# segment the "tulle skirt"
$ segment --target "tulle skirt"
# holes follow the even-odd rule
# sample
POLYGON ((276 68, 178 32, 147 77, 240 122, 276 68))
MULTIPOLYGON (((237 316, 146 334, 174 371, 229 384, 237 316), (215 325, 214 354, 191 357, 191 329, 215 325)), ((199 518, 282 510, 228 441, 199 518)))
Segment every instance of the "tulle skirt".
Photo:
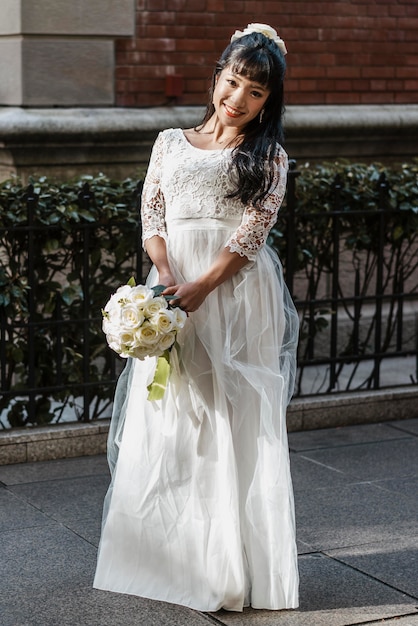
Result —
MULTIPOLYGON (((283 281, 280 263, 274 252, 264 246, 255 260, 212 292, 197 312, 191 313, 179 337, 179 348, 171 352, 172 373, 164 399, 153 402, 147 401, 147 387, 154 375, 155 359, 129 360, 117 384, 108 448, 112 479, 104 506, 103 524, 94 587, 184 605, 201 611, 242 610, 244 606, 269 609, 297 608, 298 604, 298 577, 294 509, 285 418, 286 407, 293 389, 298 318, 283 281)), ((190 219, 168 223, 168 249, 171 266, 178 280, 192 281, 208 268, 238 224, 232 220, 190 219)), ((150 286, 158 283, 158 274, 153 267, 147 281, 150 286)))

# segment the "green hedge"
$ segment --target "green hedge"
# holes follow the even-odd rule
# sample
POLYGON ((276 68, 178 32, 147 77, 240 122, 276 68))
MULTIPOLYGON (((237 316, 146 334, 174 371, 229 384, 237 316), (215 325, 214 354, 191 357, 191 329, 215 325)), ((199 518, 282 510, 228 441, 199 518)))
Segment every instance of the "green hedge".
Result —
POLYGON ((82 392, 82 386, 87 377, 91 383, 89 407, 90 418, 95 419, 108 411, 113 392, 113 385, 93 385, 116 376, 113 356, 105 343, 101 327, 101 309, 111 293, 131 275, 136 273, 136 251, 140 246, 138 239, 136 202, 138 193, 136 180, 112 181, 103 175, 96 178, 86 177, 71 183, 58 184, 45 178, 30 180, 39 199, 34 209, 34 263, 35 287, 30 291, 28 287, 28 237, 27 186, 13 179, 0 183, 0 314, 2 323, 14 324, 14 330, 7 329, 5 354, 6 368, 1 391, 13 391, 17 397, 12 402, 9 394, 0 397, 0 412, 4 410, 2 424, 7 420, 13 426, 23 426, 32 421, 41 424, 59 420, 65 409, 71 408, 78 419, 85 419, 83 404, 77 400, 82 392), (36 399, 36 417, 30 418, 28 414, 29 403, 23 392, 28 383, 27 375, 29 358, 27 319, 30 293, 33 297, 36 310, 33 342, 35 350, 35 384, 37 388, 57 385, 57 371, 61 365, 61 391, 40 393, 36 399), (90 356, 87 373, 83 363, 83 321, 84 314, 83 277, 83 229, 88 229, 89 295, 89 340, 90 356), (94 197, 88 202, 84 199, 87 182, 94 197), (61 332, 62 350, 57 352, 56 337, 61 332), (64 320, 65 326, 53 326, 58 318, 64 320))
MULTIPOLYGON (((331 223, 326 214, 331 211, 334 205, 335 193, 334 183, 336 175, 341 179, 340 206, 342 211, 358 212, 375 211, 379 200, 379 182, 381 175, 385 175, 389 187, 388 207, 395 210, 388 222, 386 235, 388 244, 398 247, 405 242, 415 240, 418 222, 418 159, 414 159, 411 163, 399 164, 391 167, 377 163, 367 164, 345 162, 310 164, 298 164, 299 175, 297 181, 297 218, 296 222, 297 262, 296 269, 303 269, 315 258, 322 266, 331 267, 328 251, 331 238, 329 230, 331 223), (314 215, 319 216, 312 221, 314 215)), ((376 234, 368 227, 375 219, 367 215, 360 219, 357 215, 347 215, 342 220, 342 232, 346 239, 345 245, 354 251, 366 250, 375 251, 377 244, 376 234)), ((271 243, 286 254, 286 242, 283 236, 281 219, 277 229, 272 234, 271 243)))
MULTIPOLYGON (((324 341, 332 313, 329 297, 332 283, 336 281, 340 306, 352 325, 344 337, 341 332, 337 355, 346 357, 373 354, 376 316, 370 317, 370 306, 375 306, 372 300, 367 301, 367 297, 374 298, 379 268, 383 301, 388 303, 383 314, 380 352, 395 352, 402 300, 397 300, 391 295, 405 293, 409 299, 418 296, 418 158, 409 163, 395 165, 391 167, 377 163, 367 164, 345 162, 298 165, 300 174, 297 179, 294 233, 294 249, 290 251, 297 276, 293 292, 297 300, 302 322, 299 363, 308 363, 312 356, 312 347, 324 341), (334 221, 330 215, 336 200, 338 193, 338 226, 340 257, 339 273, 334 271, 333 243, 334 221), (356 280, 357 316, 362 322, 356 325, 353 302, 354 286, 356 280), (384 251, 380 257, 379 240, 383 233, 384 251), (378 207, 385 210, 382 221, 378 207), (387 193, 380 189, 387 184, 387 193)), ((287 241, 286 206, 280 220, 271 234, 270 241, 284 260, 288 254, 287 241)), ((403 334, 401 350, 418 344, 409 327, 403 334)), ((363 387, 371 388, 372 375, 363 381, 363 387)), ((340 364, 338 374, 342 373, 344 366, 340 364)), ((350 373, 350 385, 353 377, 350 373)))
MULTIPOLYGON (((43 178, 30 180, 39 199, 34 209, 34 222, 46 230, 36 230, 34 239, 36 288, 33 294, 38 325, 35 332, 36 387, 55 386, 59 359, 62 366, 61 379, 62 391, 38 394, 35 423, 58 422, 64 409, 71 405, 78 419, 84 419, 83 410, 76 401, 86 375, 82 360, 83 344, 78 320, 83 318, 82 263, 80 244, 82 225, 90 225, 88 255, 90 267, 89 309, 91 313, 89 340, 91 354, 88 376, 91 383, 90 418, 95 419, 107 411, 112 401, 113 386, 99 383, 114 376, 114 364, 101 329, 100 309, 114 289, 136 273, 135 251, 138 247, 137 180, 114 181, 102 175, 95 178, 84 177, 71 183, 59 183, 43 178), (66 320, 62 341, 62 354, 57 354, 55 342, 56 327, 44 324, 58 318, 66 320), (83 202, 83 187, 87 181, 94 196, 92 203, 83 202)), ((293 252, 297 271, 319 288, 321 277, 333 271, 330 250, 331 222, 326 213, 331 210, 334 194, 333 179, 339 173, 344 184, 341 194, 342 210, 376 210, 377 192, 376 185, 383 170, 390 184, 389 203, 395 209, 387 223, 386 235, 389 253, 385 261, 389 283, 401 270, 406 283, 417 270, 418 198, 418 161, 396 167, 342 163, 326 163, 312 166, 302 165, 297 181, 296 244, 293 252)), ((23 426, 29 423, 28 402, 24 395, 29 355, 26 322, 28 318, 28 277, 27 257, 28 243, 26 198, 27 186, 14 179, 0 183, 0 315, 6 336, 2 392, 13 392, 17 397, 11 401, 10 394, 2 395, 0 402, 1 425, 23 426), (13 335, 8 327, 14 325, 13 335)), ((368 215, 356 220, 348 214, 342 222, 342 245, 364 264, 362 292, 368 291, 376 260, 376 238, 368 215)), ((287 253, 286 203, 269 240, 285 261, 287 253)), ((319 308, 315 313, 316 332, 325 326, 324 316, 319 308)), ((308 314, 304 311, 303 329, 313 328, 308 314)))

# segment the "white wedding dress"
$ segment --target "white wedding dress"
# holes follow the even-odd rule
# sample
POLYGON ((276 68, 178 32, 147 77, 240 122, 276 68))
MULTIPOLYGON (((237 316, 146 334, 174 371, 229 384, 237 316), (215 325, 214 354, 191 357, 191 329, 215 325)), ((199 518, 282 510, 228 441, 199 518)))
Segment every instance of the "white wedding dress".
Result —
MULTIPOLYGON (((179 128, 161 132, 154 146, 143 191, 142 219, 144 240, 156 234, 166 239, 171 268, 178 281, 192 281, 206 270, 224 246, 250 259, 246 267, 213 291, 198 310, 190 315, 179 337, 179 349, 171 353, 172 373, 165 397, 160 401, 147 401, 147 386, 154 375, 155 359, 129 360, 118 381, 109 440, 109 460, 113 478, 105 501, 103 524, 94 587, 183 605, 206 612, 223 608, 240 612, 246 606, 269 609, 297 608, 298 604, 298 577, 293 496, 285 419, 286 407, 293 389, 298 323, 297 314, 283 282, 280 261, 265 242, 285 193, 287 157, 281 148, 275 163, 275 185, 261 209, 243 205, 239 200, 225 198, 229 185, 227 172, 232 150, 204 150, 193 147, 179 128)), ((158 274, 153 267, 146 283, 151 286, 158 283, 158 274)))

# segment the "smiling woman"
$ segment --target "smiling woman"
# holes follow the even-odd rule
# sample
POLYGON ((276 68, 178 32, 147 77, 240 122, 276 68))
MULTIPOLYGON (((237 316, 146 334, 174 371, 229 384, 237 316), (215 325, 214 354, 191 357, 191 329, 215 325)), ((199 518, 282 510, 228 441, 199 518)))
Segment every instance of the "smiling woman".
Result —
POLYGON ((226 48, 216 65, 213 75, 209 101, 205 115, 200 126, 185 132, 190 142, 200 147, 218 147, 219 140, 234 149, 232 157, 231 170, 235 170, 235 188, 232 197, 239 197, 244 203, 261 201, 267 194, 273 182, 274 161, 278 145, 283 141, 282 119, 284 103, 283 82, 286 68, 284 56, 286 49, 284 43, 270 26, 259 24, 251 24, 242 33, 238 31, 232 36, 230 45, 226 48))
POLYGON ((95 587, 180 604, 203 611, 229 610, 242 611, 244 606, 271 609, 295 608, 298 604, 298 577, 293 498, 286 430, 286 406, 293 392, 299 319, 283 280, 280 261, 266 243, 286 191, 287 156, 281 145, 283 97, 284 57, 280 39, 271 27, 252 24, 229 44, 215 68, 207 111, 200 125, 186 130, 172 128, 160 133, 155 143, 143 189, 141 206, 144 245, 153 263, 147 285, 165 284, 163 294, 189 314, 172 354, 172 371, 163 400, 147 401, 147 385, 155 369, 155 359, 129 361, 117 385, 109 444, 112 481, 105 503, 95 587))
POLYGON ((213 103, 217 118, 214 119, 214 125, 213 138, 216 139, 216 134, 221 129, 226 133, 230 134, 233 142, 242 134, 245 126, 260 114, 271 91, 265 86, 250 80, 226 68, 217 77, 216 83, 213 96, 213 103))
POLYGON ((239 145, 245 129, 249 122, 258 117, 262 121, 264 110, 264 106, 270 94, 270 90, 266 86, 253 81, 233 72, 229 67, 217 74, 213 95, 214 114, 205 126, 184 131, 189 142, 196 147, 203 149, 217 149, 221 146, 235 147, 239 145))

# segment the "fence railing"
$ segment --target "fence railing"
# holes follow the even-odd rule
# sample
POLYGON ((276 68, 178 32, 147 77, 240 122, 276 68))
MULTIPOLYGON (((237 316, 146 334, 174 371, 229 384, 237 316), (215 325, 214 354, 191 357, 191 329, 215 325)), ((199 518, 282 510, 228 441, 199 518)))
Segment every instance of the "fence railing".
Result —
POLYGON ((383 172, 376 183, 376 205, 359 210, 350 208, 342 200, 343 180, 337 174, 332 183, 332 207, 322 211, 299 210, 297 192, 298 173, 295 162, 290 163, 286 209, 280 214, 279 226, 281 237, 278 241, 286 240, 283 248, 286 281, 301 317, 301 333, 299 351, 296 396, 367 389, 378 389, 417 384, 418 376, 418 234, 396 238, 393 234, 405 227, 404 218, 399 208, 393 208, 389 200, 390 187, 383 172), (296 261, 303 245, 305 258, 302 264, 296 261))
MULTIPOLYGON (((296 166, 293 162, 289 174, 286 202, 272 237, 284 262, 286 280, 301 316, 301 335, 296 396, 416 384, 418 377, 417 300, 416 251, 388 244, 387 231, 393 212, 388 201, 388 185, 384 176, 380 177, 377 207, 359 212, 340 205, 342 182, 338 176, 333 182, 334 201, 331 209, 313 214, 298 209, 296 166), (372 243, 362 249, 350 244, 350 231, 359 231, 359 223, 368 230, 372 243), (304 249, 300 261, 300 231, 315 233, 315 222, 321 226, 311 239, 316 252, 304 249)), ((104 221, 81 221, 63 226, 39 223, 34 217, 39 198, 30 185, 25 196, 27 219, 23 225, 0 228, 0 238, 7 242, 11 273, 22 274, 22 268, 11 267, 25 249, 26 280, 15 285, 21 292, 21 308, 11 315, 6 298, 0 299, 0 428, 7 421, 15 426, 62 420, 68 410, 83 422, 109 415, 115 381, 123 365, 106 346, 101 330, 100 309, 120 278, 132 272, 142 282, 144 270, 139 223, 114 224, 104 221), (130 263, 115 267, 115 251, 122 236, 132 251, 130 263), (54 274, 46 275, 48 263, 40 270, 35 268, 42 253, 47 255, 54 274), (55 284, 55 293, 45 298, 41 286, 45 280, 55 284), (97 247, 103 245, 103 237, 109 244, 104 257, 97 258, 97 247), (103 281, 99 286, 91 279, 100 270, 103 281), (57 245, 61 255, 54 265, 57 245), (45 240, 56 242, 49 245, 45 253, 45 240), (40 311, 39 300, 43 298, 44 304, 40 311)), ((87 209, 95 200, 87 183, 77 197, 79 206, 87 209)))
MULTIPOLYGON (((0 228, 0 239, 3 244, 0 250, 0 261, 8 260, 0 265, 0 427, 5 427, 7 422, 13 426, 56 422, 71 418, 86 422, 109 414, 115 382, 123 364, 107 346, 101 328, 101 309, 114 289, 133 275, 142 280, 143 264, 141 244, 141 226, 136 219, 123 221, 110 219, 63 221, 42 223, 37 212, 39 198, 30 184, 23 199, 26 217, 22 225, 0 228)), ((80 212, 89 209, 96 202, 87 182, 78 194, 77 202, 80 212)))

